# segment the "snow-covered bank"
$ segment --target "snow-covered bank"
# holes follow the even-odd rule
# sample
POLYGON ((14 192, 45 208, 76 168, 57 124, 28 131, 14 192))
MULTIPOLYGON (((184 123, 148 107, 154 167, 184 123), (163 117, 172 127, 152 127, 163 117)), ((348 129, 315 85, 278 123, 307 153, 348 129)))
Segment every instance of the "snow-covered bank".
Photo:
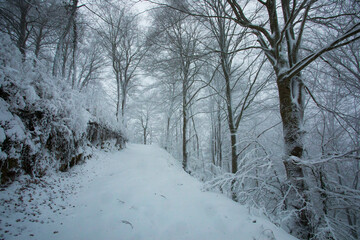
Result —
MULTIPOLYGON (((201 183, 181 170, 181 166, 167 153, 162 149, 152 146, 131 145, 123 151, 98 152, 93 159, 88 160, 86 164, 77 166, 68 173, 59 173, 59 180, 49 178, 44 180, 48 183, 32 184, 22 190, 23 199, 23 209, 15 208, 13 204, 20 204, 18 198, 0 205, 1 218, 0 227, 1 238, 7 239, 38 239, 97 240, 101 239, 114 240, 131 239, 158 240, 181 239, 185 240, 216 239, 222 240, 229 239, 278 239, 295 239, 266 220, 249 215, 247 209, 219 194, 201 191, 201 183)), ((9 188, 0 192, 0 199, 4 200, 21 195, 13 193, 19 187, 16 183, 9 188)))

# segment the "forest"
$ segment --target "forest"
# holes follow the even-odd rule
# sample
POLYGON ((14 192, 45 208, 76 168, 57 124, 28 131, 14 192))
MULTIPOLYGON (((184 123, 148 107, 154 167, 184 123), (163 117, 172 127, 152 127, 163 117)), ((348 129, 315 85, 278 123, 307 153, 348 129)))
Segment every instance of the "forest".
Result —
POLYGON ((56 171, 66 172, 73 166, 91 159, 90 148, 114 144, 118 150, 126 148, 126 142, 160 146, 180 162, 184 171, 202 181, 205 190, 224 194, 237 203, 257 210, 273 223, 299 239, 360 239, 360 0, 96 0, 0 0, 0 186, 7 187, 23 174, 39 179, 56 171))

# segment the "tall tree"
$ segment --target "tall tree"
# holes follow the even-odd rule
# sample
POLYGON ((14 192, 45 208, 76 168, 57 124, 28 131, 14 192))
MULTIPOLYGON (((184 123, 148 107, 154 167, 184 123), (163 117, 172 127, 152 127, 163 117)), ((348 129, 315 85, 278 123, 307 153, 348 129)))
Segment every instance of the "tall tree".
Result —
POLYGON ((113 3, 107 2, 106 4, 102 4, 99 6, 101 14, 101 20, 103 21, 97 31, 103 39, 103 45, 108 54, 116 80, 117 88, 117 100, 116 115, 117 119, 125 124, 125 113, 127 98, 129 91, 134 85, 134 81, 141 62, 148 51, 138 28, 138 21, 136 15, 132 14, 130 10, 125 7, 117 5, 113 3))
POLYGON ((0 21, 1 31, 9 34, 11 38, 15 41, 18 48, 20 52, 23 56, 23 60, 25 60, 26 56, 27 42, 29 38, 32 29, 31 25, 34 16, 31 17, 30 12, 33 6, 33 1, 19 0, 8 0, 0 3, 0 21))
MULTIPOLYGON (((218 90, 225 100, 226 115, 229 133, 231 152, 231 172, 235 174, 238 170, 238 134, 238 130, 243 119, 245 113, 266 84, 266 77, 259 78, 263 63, 257 59, 262 57, 259 52, 255 53, 247 53, 239 54, 238 49, 245 39, 246 33, 246 28, 242 28, 232 21, 227 18, 229 10, 225 5, 226 1, 212 0, 207 0, 204 15, 209 16, 216 16, 207 18, 210 35, 215 41, 215 46, 211 50, 216 53, 216 57, 215 62, 219 63, 215 70, 219 72, 223 81, 222 87, 218 90)), ((234 192, 233 199, 236 200, 236 195, 234 192)))
POLYGON ((303 227, 304 231, 298 235, 307 238, 311 236, 310 222, 311 214, 307 209, 308 196, 306 194, 306 184, 304 181, 304 172, 298 160, 302 158, 304 150, 303 132, 304 98, 305 92, 304 81, 301 74, 302 70, 324 53, 336 48, 344 45, 359 38, 360 28, 359 22, 355 22, 348 27, 344 34, 331 41, 323 47, 316 50, 304 57, 301 57, 301 48, 303 37, 307 26, 311 20, 320 21, 314 14, 319 8, 326 12, 323 18, 327 21, 337 17, 334 13, 325 11, 329 4, 323 1, 313 1, 309 0, 297 1, 282 0, 279 4, 273 0, 263 1, 259 0, 257 4, 251 6, 255 8, 253 13, 262 14, 264 20, 259 22, 249 19, 246 15, 246 4, 242 4, 235 0, 226 0, 236 17, 232 19, 240 25, 251 29, 256 36, 259 44, 263 50, 272 66, 276 75, 280 104, 280 110, 283 126, 285 149, 285 156, 284 163, 288 179, 299 194, 301 199, 293 202, 294 207, 299 210, 299 224, 303 227))
MULTIPOLYGON (((63 67, 62 74, 64 77, 64 68, 66 61, 64 57, 66 58, 67 52, 67 48, 68 46, 65 41, 66 39, 69 35, 71 31, 71 29, 76 30, 76 26, 75 28, 76 23, 76 19, 78 7, 78 0, 72 0, 67 6, 66 4, 67 12, 67 18, 65 19, 66 23, 60 34, 58 41, 54 58, 53 64, 52 75, 57 76, 59 72, 59 67, 62 60, 63 67), (64 46, 66 50, 64 54, 64 46)), ((76 43, 77 39, 76 34, 73 37, 73 49, 73 56, 75 56, 76 48, 77 47, 76 43)), ((75 32, 72 33, 76 33, 76 31, 75 32)))
MULTIPOLYGON (((226 16, 219 16, 223 19, 230 19, 243 28, 247 28, 256 40, 256 44, 244 46, 244 49, 253 48, 260 48, 265 55, 275 74, 280 105, 280 111, 283 127, 284 148, 285 148, 283 162, 288 180, 293 191, 288 196, 289 203, 297 212, 296 224, 301 226, 295 235, 305 238, 312 238, 312 230, 311 221, 313 214, 308 206, 309 198, 304 177, 304 170, 301 164, 304 152, 304 133, 305 85, 306 81, 303 76, 303 70, 325 53, 360 39, 360 24, 358 14, 358 1, 350 1, 300 0, 283 0, 279 1, 273 0, 243 1, 227 0, 220 7, 226 11, 226 16), (335 31, 341 26, 342 32, 324 44, 309 44, 304 48, 307 36, 313 36, 314 29, 319 29, 316 34, 326 33, 335 31)), ((193 16, 212 18, 220 17, 215 14, 209 16, 198 10, 207 6, 212 6, 214 2, 207 0, 201 1, 189 1, 180 3, 176 6, 167 6, 180 12, 187 13, 193 16)), ((214 1, 218 3, 222 1, 214 1)))
POLYGON ((193 22, 189 19, 186 19, 186 15, 169 9, 163 9, 157 12, 155 24, 157 28, 151 36, 153 42, 157 44, 161 41, 159 48, 163 53, 159 62, 167 61, 170 64, 175 67, 173 73, 175 75, 181 86, 181 99, 182 133, 182 163, 183 167, 187 172, 188 158, 188 149, 187 147, 189 140, 188 132, 189 120, 191 120, 190 108, 196 96, 199 92, 199 89, 196 83, 196 78, 199 74, 201 65, 198 61, 200 55, 199 50, 200 41, 199 40, 200 35, 199 24, 193 22))

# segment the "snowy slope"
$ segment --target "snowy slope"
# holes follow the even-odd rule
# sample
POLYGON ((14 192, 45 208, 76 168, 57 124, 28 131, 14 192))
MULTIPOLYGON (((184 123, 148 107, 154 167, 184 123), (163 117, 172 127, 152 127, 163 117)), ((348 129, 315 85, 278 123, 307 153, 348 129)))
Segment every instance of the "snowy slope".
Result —
MULTIPOLYGON (((97 152, 95 157, 83 165, 77 166, 69 173, 61 173, 60 181, 48 179, 42 188, 37 185, 24 190, 32 193, 32 200, 28 204, 28 199, 24 200, 22 213, 11 207, 11 203, 1 204, 0 231, 3 239, 26 239, 47 240, 51 239, 76 240, 134 240, 138 239, 147 240, 192 240, 211 239, 224 240, 229 239, 254 240, 267 239, 286 240, 295 239, 266 220, 249 215, 247 209, 218 194, 201 191, 201 183, 182 171, 181 166, 167 153, 158 147, 137 145, 130 145, 124 151, 97 152), (33 217, 33 208, 37 209, 33 217), (53 194, 49 199, 49 192, 53 194)), ((10 191, 16 191, 17 185, 13 184, 10 188, 0 192, 0 200, 17 196, 10 191)), ((27 193, 21 192, 26 197, 27 193)))

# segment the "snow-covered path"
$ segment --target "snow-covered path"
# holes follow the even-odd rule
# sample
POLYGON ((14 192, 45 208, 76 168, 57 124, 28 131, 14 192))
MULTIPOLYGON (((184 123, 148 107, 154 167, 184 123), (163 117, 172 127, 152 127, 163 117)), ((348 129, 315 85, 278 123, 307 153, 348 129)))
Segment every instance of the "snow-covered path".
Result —
POLYGON ((52 215, 53 222, 46 223, 32 222, 24 222, 22 234, 18 237, 8 236, 4 239, 28 239, 47 240, 51 239, 74 240, 134 240, 138 239, 147 240, 187 240, 216 239, 221 240, 232 239, 251 240, 269 239, 286 240, 293 238, 264 219, 249 215, 247 209, 219 194, 201 191, 201 183, 184 172, 178 162, 162 149, 153 146, 129 145, 125 150, 118 152, 102 152, 99 157, 89 160, 86 164, 76 167, 77 175, 73 177, 78 186, 77 194, 67 196, 70 207, 64 208, 61 212, 52 215))

